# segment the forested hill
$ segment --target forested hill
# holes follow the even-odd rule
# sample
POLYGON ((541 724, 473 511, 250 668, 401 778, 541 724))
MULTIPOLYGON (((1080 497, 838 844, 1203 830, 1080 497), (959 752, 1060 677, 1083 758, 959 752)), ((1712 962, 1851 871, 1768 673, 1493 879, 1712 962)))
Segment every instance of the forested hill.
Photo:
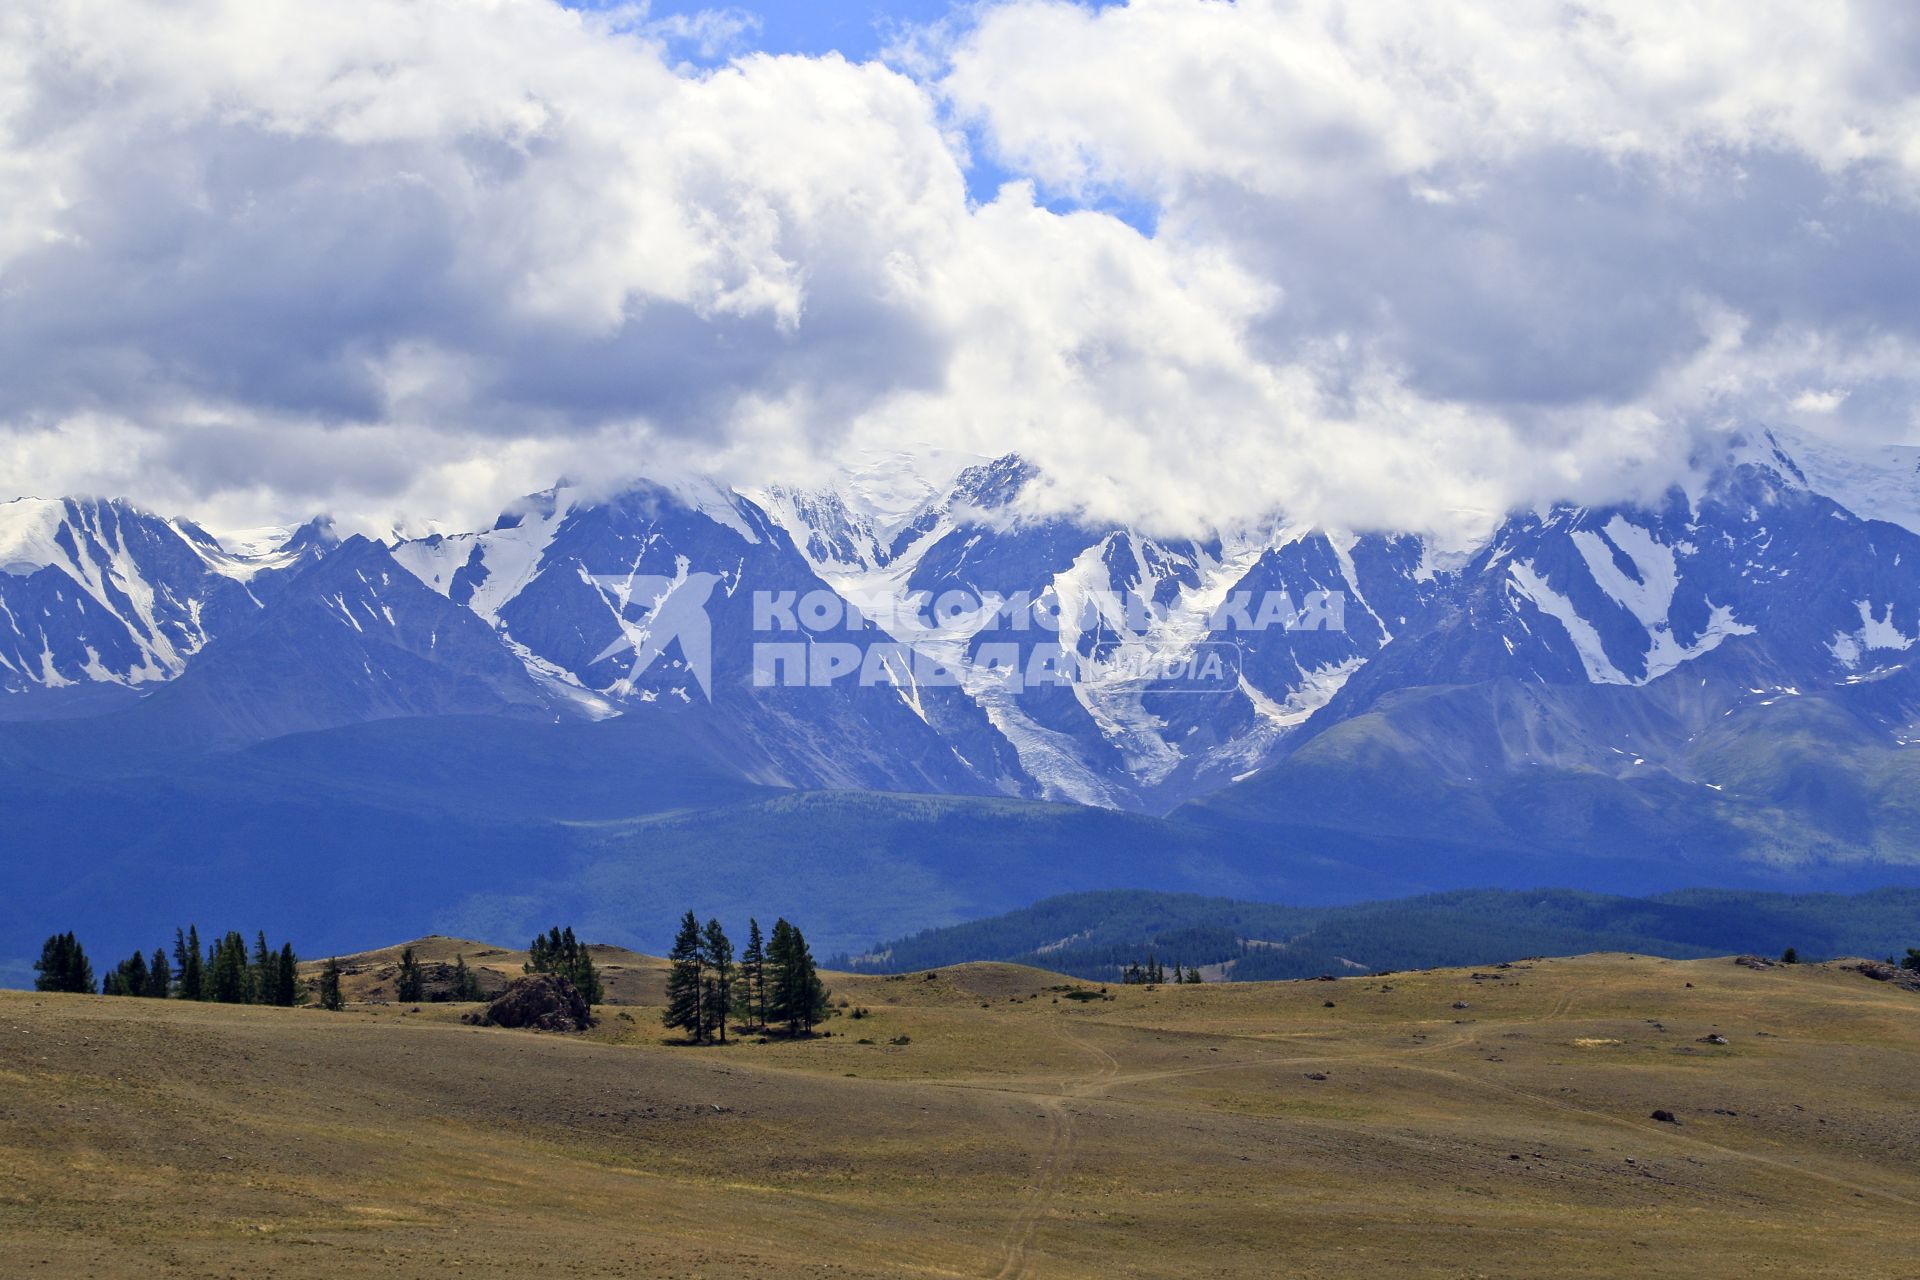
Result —
POLYGON ((1186 894, 1139 891, 1090 892, 1054 897, 1012 913, 921 933, 878 946, 865 955, 834 957, 830 966, 865 972, 899 972, 979 960, 1013 960, 1096 980, 1116 979, 1127 965, 1154 957, 1164 964, 1201 967, 1211 979, 1254 980, 1499 962, 1534 955, 1621 951, 1685 958, 1734 953, 1778 954, 1790 946, 1808 961, 1842 955, 1885 957, 1920 943, 1920 889, 1898 888, 1848 895, 1691 890, 1642 899, 1560 890, 1526 891, 1473 890, 1346 906, 1305 908, 1186 894))

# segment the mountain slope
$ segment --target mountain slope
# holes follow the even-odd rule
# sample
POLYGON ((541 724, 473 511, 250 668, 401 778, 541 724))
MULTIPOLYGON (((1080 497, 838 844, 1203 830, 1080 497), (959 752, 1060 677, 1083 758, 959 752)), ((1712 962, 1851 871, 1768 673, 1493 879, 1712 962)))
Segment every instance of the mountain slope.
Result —
POLYGON ((978 709, 951 690, 842 680, 828 687, 795 688, 765 679, 757 644, 784 639, 870 650, 888 641, 872 624, 841 615, 801 636, 778 636, 765 630, 766 600, 833 595, 777 525, 748 498, 704 484, 639 486, 608 499, 587 503, 565 489, 535 496, 507 513, 489 533, 400 545, 395 557, 425 583, 482 620, 531 670, 550 677, 605 714, 653 715, 667 707, 706 722, 714 735, 730 735, 744 775, 767 784, 814 787, 883 787, 965 793, 1024 793, 1033 789, 1012 753, 978 709))
POLYGON ((47 500, 24 498, 0 504, 0 690, 11 698, 89 684, 136 686, 171 679, 223 627, 258 606, 246 584, 264 564, 230 554, 202 530, 187 522, 165 520, 123 502, 88 499, 47 500))
POLYGON ((1266 771, 1195 803, 1196 818, 1278 826, 1293 835, 1316 829, 1511 850, 1672 858, 1707 872, 1718 865, 1920 864, 1920 829, 1912 796, 1920 779, 1920 675, 1911 662, 1920 631, 1920 536, 1898 525, 1861 519, 1809 488, 1790 458, 1774 443, 1690 495, 1676 490, 1659 508, 1566 509, 1512 519, 1436 601, 1423 626, 1361 669, 1266 771))

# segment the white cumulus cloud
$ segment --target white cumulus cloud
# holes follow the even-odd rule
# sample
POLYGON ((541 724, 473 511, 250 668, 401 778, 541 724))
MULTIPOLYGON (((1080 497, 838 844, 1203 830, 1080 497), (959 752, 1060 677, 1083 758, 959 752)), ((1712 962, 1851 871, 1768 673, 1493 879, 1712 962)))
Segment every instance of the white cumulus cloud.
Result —
POLYGON ((552 479, 711 467, 742 483, 805 478, 862 449, 920 443, 984 454, 1018 449, 1044 468, 1052 504, 1186 532, 1282 509, 1297 519, 1470 532, 1514 504, 1649 493, 1680 473, 1704 436, 1771 416, 1880 436, 1911 430, 1920 157, 1915 20, 1894 3, 1374 3, 1148 0, 1102 9, 1031 0, 962 9, 893 64, 751 53, 753 15, 733 9, 663 25, 638 6, 583 14, 540 0, 20 0, 0 10, 0 464, 17 492, 106 491, 240 525, 328 507, 369 528, 430 518, 470 522, 552 479))

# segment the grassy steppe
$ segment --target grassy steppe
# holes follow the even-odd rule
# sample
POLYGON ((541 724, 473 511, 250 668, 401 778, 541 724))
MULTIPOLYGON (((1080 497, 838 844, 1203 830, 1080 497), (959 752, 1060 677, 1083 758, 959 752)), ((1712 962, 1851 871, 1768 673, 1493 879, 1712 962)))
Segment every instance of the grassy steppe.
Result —
MULTIPOLYGON (((1106 999, 1069 999, 1067 978, 1011 965, 977 965, 893 978, 828 976, 846 1009, 824 1039, 693 1049, 663 1043, 658 961, 607 952, 612 1005, 592 1034, 566 1037, 462 1026, 459 1006, 360 1004, 343 1013, 0 992, 0 1271, 10 1276, 1148 1276, 1912 1276, 1920 1188, 1920 997, 1827 965, 1754 971, 1721 960, 1671 961, 1612 955, 1319 982, 1108 989, 1106 999)), ((378 999, 387 952, 353 959, 348 994, 378 999)), ((419 945, 429 960, 493 949, 434 938, 419 945)), ((517 972, 519 953, 497 951, 481 962, 517 972)))

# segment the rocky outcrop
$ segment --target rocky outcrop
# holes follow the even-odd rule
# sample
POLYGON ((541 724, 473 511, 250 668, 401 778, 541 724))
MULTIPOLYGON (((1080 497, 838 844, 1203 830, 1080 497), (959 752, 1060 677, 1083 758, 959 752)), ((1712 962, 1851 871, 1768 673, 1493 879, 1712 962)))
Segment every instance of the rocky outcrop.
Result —
POLYGON ((515 980, 491 1002, 483 1013, 468 1015, 466 1020, 472 1024, 558 1032, 578 1032, 592 1027, 595 1021, 590 1006, 570 982, 563 978, 548 974, 533 974, 515 980))

